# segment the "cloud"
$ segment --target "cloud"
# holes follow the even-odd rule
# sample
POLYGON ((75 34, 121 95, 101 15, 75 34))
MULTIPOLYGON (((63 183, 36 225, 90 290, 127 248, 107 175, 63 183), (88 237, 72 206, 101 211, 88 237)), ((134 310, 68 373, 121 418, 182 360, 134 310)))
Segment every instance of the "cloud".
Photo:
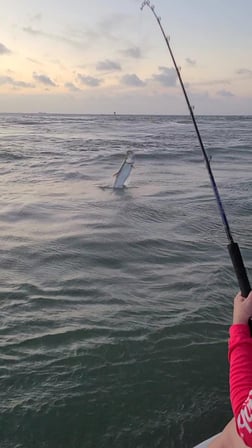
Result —
POLYGON ((160 83, 162 85, 166 87, 175 87, 177 82, 177 76, 176 72, 174 68, 170 68, 161 66, 159 68, 160 73, 158 74, 153 74, 152 76, 152 80, 153 80, 160 83))
POLYGON ((242 75, 246 77, 252 77, 252 70, 250 69, 243 68, 243 69, 236 70, 238 71, 236 72, 238 75, 242 75))
POLYGON ((189 58, 186 58, 186 60, 187 64, 191 66, 195 66, 196 65, 196 61, 189 58))
POLYGON ((0 55, 7 54, 11 54, 11 52, 4 44, 0 43, 0 55))
POLYGON ((14 87, 27 88, 34 88, 35 86, 35 85, 31 83, 27 83, 23 81, 16 80, 9 76, 0 76, 0 85, 10 85, 14 87))
POLYGON ((33 78, 40 83, 45 85, 47 86, 51 86, 56 87, 56 84, 46 75, 41 74, 41 75, 38 74, 34 72, 33 74, 33 78))
POLYGON ((101 71, 105 70, 106 71, 116 71, 121 70, 121 67, 119 63, 113 61, 106 59, 108 60, 98 62, 96 66, 96 69, 101 71))
POLYGON ((23 31, 34 36, 41 36, 39 35, 46 37, 48 37, 48 35, 42 31, 33 29, 33 28, 29 26, 30 27, 25 27, 24 26, 23 31))
POLYGON ((91 29, 86 26, 83 30, 83 27, 79 28, 75 26, 68 29, 68 33, 74 41, 77 44, 83 48, 89 47, 89 48, 96 48, 96 52, 103 46, 108 43, 112 44, 114 50, 117 46, 121 48, 128 45, 128 38, 124 37, 128 35, 130 29, 135 28, 135 21, 132 17, 132 15, 128 15, 123 13, 124 14, 110 14, 103 19, 93 24, 91 29))
POLYGON ((218 91, 217 94, 224 97, 233 97, 234 95, 232 92, 228 91, 223 89, 223 90, 218 91))
POLYGON ((126 85, 129 86, 137 87, 141 87, 145 85, 145 81, 144 83, 136 74, 125 74, 121 79, 121 83, 126 85))
POLYGON ((81 83, 90 87, 96 87, 100 85, 103 81, 97 78, 92 77, 90 76, 79 74, 78 75, 78 79, 81 83))
POLYGON ((223 84, 228 85, 226 84, 231 84, 231 81, 227 79, 219 79, 215 80, 211 80, 205 81, 200 82, 192 83, 193 85, 202 86, 209 86, 223 84))
POLYGON ((121 53, 127 57, 138 59, 140 59, 142 56, 141 51, 139 47, 133 47, 121 51, 121 53))
POLYGON ((39 65, 44 65, 42 63, 32 58, 28 57, 26 59, 34 64, 39 65))
POLYGON ((67 38, 63 36, 55 34, 49 33, 47 33, 41 30, 35 29, 29 26, 30 27, 25 27, 24 26, 23 31, 33 36, 34 37, 42 37, 51 40, 65 43, 74 47, 81 48, 83 47, 83 43, 79 41, 67 38))
POLYGON ((65 85, 66 88, 72 92, 79 92, 82 90, 78 88, 74 85, 74 84, 70 82, 66 82, 65 85))
POLYGON ((105 43, 112 43, 114 49, 116 45, 122 47, 129 45, 125 41, 125 32, 128 36, 128 30, 132 28, 132 16, 125 14, 111 14, 104 19, 95 23, 89 29, 86 25, 83 30, 83 27, 74 25, 75 26, 68 26, 64 33, 50 32, 44 31, 41 26, 36 25, 35 21, 31 24, 22 28, 23 32, 38 38, 45 38, 54 41, 61 42, 76 48, 84 50, 88 47, 97 49, 97 46, 104 46, 105 43))
POLYGON ((121 34, 122 31, 126 31, 128 33, 132 26, 132 17, 133 16, 122 13, 117 13, 113 14, 110 14, 106 16, 106 17, 96 24, 95 29, 98 30, 98 34, 99 38, 104 38, 104 37, 110 40, 115 40, 113 39, 117 36, 118 38, 118 31, 121 34))
POLYGON ((38 14, 33 14, 35 15, 31 16, 30 20, 35 22, 37 21, 41 21, 42 19, 42 14, 40 13, 36 13, 38 14))

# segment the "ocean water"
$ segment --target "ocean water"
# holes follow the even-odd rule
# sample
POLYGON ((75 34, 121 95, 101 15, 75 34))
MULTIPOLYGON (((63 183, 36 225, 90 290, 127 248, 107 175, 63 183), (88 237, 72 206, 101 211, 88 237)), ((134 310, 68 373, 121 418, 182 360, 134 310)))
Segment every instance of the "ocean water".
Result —
MULTIPOLYGON (((189 448, 222 429, 231 417, 228 388, 227 337, 232 315, 232 302, 238 288, 226 247, 227 242, 200 150, 190 118, 185 116, 113 116, 25 114, 0 114, 0 447, 6 448, 189 448), (127 187, 122 191, 112 190, 113 177, 128 149, 135 151, 136 162, 127 187)), ((252 117, 246 116, 196 117, 206 147, 235 240, 239 243, 249 275, 252 281, 251 189, 252 117)))

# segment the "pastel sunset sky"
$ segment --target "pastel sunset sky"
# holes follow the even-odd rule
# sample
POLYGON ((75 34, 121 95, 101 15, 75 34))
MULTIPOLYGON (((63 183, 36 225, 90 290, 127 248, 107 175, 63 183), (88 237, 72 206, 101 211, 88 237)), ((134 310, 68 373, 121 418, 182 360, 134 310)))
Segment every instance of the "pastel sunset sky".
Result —
MULTIPOLYGON (((37 112, 110 114, 114 112, 126 114, 188 114, 186 104, 164 40, 157 23, 149 8, 140 9, 142 2, 136 0, 1 0, 0 55, 0 112, 37 112)), ((252 114, 252 24, 252 0, 157 0, 153 3, 168 36, 191 102, 195 107, 195 114, 252 114)))

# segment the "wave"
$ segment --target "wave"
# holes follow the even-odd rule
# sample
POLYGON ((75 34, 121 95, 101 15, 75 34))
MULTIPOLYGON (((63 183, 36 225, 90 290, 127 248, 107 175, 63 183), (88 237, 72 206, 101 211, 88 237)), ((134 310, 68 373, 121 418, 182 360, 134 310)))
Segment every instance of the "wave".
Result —
MULTIPOLYGON (((192 446, 209 432, 217 432, 216 421, 224 426, 229 410, 226 363, 226 345, 233 296, 238 286, 226 248, 226 238, 211 189, 200 150, 188 117, 86 116, 26 114, 14 116, 0 115, 3 132, 0 161, 4 175, 0 176, 1 286, 0 290, 1 400, 1 443, 4 448, 57 447, 81 446, 85 440, 85 448, 96 446, 149 446, 160 448, 169 442, 169 447, 192 446), (117 194, 112 188, 102 189, 96 185, 109 183, 128 148, 136 152, 135 168, 131 176, 131 187, 117 194)), ((250 171, 251 141, 251 119, 235 117, 197 117, 211 161, 235 238, 239 242, 248 272, 251 277, 251 175, 250 171)))

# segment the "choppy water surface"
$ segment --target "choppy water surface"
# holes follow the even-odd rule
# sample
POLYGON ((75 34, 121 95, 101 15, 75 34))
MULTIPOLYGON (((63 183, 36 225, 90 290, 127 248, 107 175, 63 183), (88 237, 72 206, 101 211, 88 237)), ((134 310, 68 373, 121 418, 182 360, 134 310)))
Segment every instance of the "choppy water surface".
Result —
MULTIPOLYGON (((231 416, 228 393, 227 336, 232 313, 232 299, 238 288, 226 249, 226 240, 192 124, 189 117, 32 115, 0 115, 0 280, 0 448, 189 448, 220 430, 231 416), (115 192, 111 187, 113 178, 127 149, 134 149, 136 161, 127 190, 115 192)), ((198 117, 198 122, 235 238, 239 243, 252 280, 251 185, 252 117, 198 117)))

